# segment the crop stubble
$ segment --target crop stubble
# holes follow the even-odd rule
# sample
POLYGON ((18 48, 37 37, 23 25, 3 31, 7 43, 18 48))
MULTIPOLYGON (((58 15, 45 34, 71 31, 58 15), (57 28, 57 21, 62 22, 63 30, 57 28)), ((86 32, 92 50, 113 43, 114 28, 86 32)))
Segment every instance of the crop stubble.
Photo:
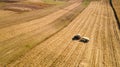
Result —
POLYGON ((49 39, 45 41, 33 49, 29 52, 23 57, 10 65, 13 66, 33 66, 50 67, 48 66, 55 67, 72 67, 76 66, 85 67, 119 67, 120 65, 120 51, 119 47, 120 41, 119 43, 120 37, 120 32, 117 26, 117 25, 112 9, 109 4, 108 2, 100 1, 94 1, 96 2, 91 2, 91 3, 77 18, 73 21, 72 21, 70 25, 55 35, 49 39), (79 33, 85 36, 90 37, 90 42, 88 43, 82 43, 74 41, 71 40, 71 39, 74 34, 78 34, 79 33))

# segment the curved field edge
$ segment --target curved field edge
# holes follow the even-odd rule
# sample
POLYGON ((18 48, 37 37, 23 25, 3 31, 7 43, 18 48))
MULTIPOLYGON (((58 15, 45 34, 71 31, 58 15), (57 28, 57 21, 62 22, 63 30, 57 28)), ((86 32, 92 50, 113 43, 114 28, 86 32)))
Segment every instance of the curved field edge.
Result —
MULTIPOLYGON (((58 32, 65 27, 79 14, 85 7, 84 5, 80 5, 80 6, 76 8, 70 12, 59 18, 52 23, 45 26, 47 28, 43 28, 45 29, 37 35, 34 35, 36 36, 32 39, 28 39, 27 44, 26 41, 24 45, 24 41, 23 41, 22 45, 23 44, 22 46, 18 46, 19 48, 19 49, 15 47, 13 47, 19 50, 17 51, 15 51, 14 54, 11 55, 10 53, 7 57, 1 57, 1 65, 5 65, 14 61, 23 55, 38 44, 42 42, 47 39, 53 35, 58 32)), ((9 48, 10 50, 10 45, 9 48)))
POLYGON ((119 28, 120 30, 120 0, 110 0, 110 3, 112 8, 114 12, 115 17, 119 28))

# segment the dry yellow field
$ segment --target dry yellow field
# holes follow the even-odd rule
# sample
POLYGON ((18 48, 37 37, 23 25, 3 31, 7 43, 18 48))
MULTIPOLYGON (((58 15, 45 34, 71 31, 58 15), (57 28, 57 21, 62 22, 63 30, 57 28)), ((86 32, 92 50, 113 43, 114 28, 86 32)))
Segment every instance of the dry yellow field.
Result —
POLYGON ((1 28, 0 31, 0 47, 1 45, 0 50, 0 65, 1 65, 5 66, 3 65, 9 64, 9 63, 14 61, 22 55, 24 55, 26 52, 40 43, 54 34, 60 30, 68 24, 68 21, 64 21, 66 20, 72 20, 71 14, 72 16, 73 14, 73 18, 75 13, 71 13, 76 11, 73 10, 78 10, 77 13, 78 12, 82 11, 81 10, 81 9, 80 4, 81 6, 81 2, 77 2, 73 4, 72 4, 69 6, 62 9, 62 8, 59 10, 42 18, 37 19, 27 22, 23 23, 10 26, 1 28), (79 6, 80 8, 79 11, 78 9, 77 9, 79 6), (58 20, 61 19, 60 21, 58 20), (70 15, 67 15, 68 14, 70 15))
POLYGON ((93 1, 95 2, 91 2, 91 4, 75 19, 71 23, 71 24, 50 38, 37 46, 27 53, 26 55, 14 62, 7 66, 16 67, 120 67, 120 31, 117 26, 116 19, 115 19, 113 11, 109 3, 108 2, 100 1, 93 1), (88 43, 83 43, 76 41, 72 41, 71 38, 76 34, 78 34, 79 32, 82 36, 86 36, 90 38, 90 42, 88 43))
POLYGON ((120 67, 120 30, 117 23, 114 13, 114 12, 109 2, 109 0, 98 0, 96 1, 92 0, 86 9, 81 12, 74 20, 72 20, 70 24, 64 28, 61 28, 62 24, 58 22, 53 22, 60 18, 64 16, 68 13, 70 12, 81 5, 81 0, 76 0, 74 3, 69 6, 65 8, 50 14, 44 17, 24 23, 10 26, 3 28, 0 29, 0 65, 4 67, 4 66, 9 67, 120 67), (81 36, 85 36, 90 38, 90 41, 87 43, 85 43, 77 41, 72 41, 72 37, 77 34, 81 34, 81 36), (59 29, 63 29, 57 32, 55 32, 59 29), (23 51, 28 52, 23 54, 22 53, 23 51), (20 53, 21 54, 23 55, 21 57, 20 53), (33 48, 30 50, 28 49, 33 48), (31 47, 35 46, 34 47, 34 48, 31 47))

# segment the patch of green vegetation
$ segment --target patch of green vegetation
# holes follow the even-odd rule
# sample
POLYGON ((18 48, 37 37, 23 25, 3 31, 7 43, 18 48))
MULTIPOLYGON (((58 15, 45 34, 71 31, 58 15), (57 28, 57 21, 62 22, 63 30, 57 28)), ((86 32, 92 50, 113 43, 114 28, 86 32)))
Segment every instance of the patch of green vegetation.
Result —
POLYGON ((25 45, 26 48, 31 48, 31 45, 27 44, 29 45, 25 45))
POLYGON ((90 3, 90 0, 84 0, 82 4, 86 6, 90 3))
POLYGON ((53 0, 41 0, 45 3, 50 4, 61 5, 67 3, 65 1, 53 0))

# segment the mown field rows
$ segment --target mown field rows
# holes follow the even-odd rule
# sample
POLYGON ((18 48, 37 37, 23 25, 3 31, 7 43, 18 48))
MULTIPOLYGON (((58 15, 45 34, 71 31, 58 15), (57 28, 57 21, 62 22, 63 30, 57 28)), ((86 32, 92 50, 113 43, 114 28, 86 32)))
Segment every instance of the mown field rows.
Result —
POLYGON ((68 27, 65 28, 47 40, 37 46, 30 51, 24 56, 19 59, 15 62, 14 62, 7 66, 15 67, 13 66, 20 67, 24 67, 22 66, 29 67, 120 67, 120 44, 120 32, 117 26, 117 23, 112 9, 108 1, 93 1, 76 19, 71 22, 68 27), (90 38, 90 42, 86 43, 84 43, 77 41, 72 41, 72 37, 76 34, 78 34, 78 33, 82 35, 80 36, 86 36, 90 38))
POLYGON ((2 29, 0 29, 1 34, 0 32, 0 34, 4 37, 0 37, 5 39, 0 39, 2 41, 4 41, 5 40, 13 37, 19 35, 19 34, 28 32, 41 27, 41 28, 45 25, 50 24, 52 22, 66 13, 70 11, 81 4, 77 3, 76 3, 66 8, 64 8, 64 9, 59 11, 47 16, 40 19, 33 20, 29 22, 17 25, 10 26, 2 29))
POLYGON ((61 11, 56 12, 45 17, 40 19, 35 20, 25 23, 11 26, 0 29, 1 33, 0 31, 0 47, 1 45, 0 50, 0 64, 3 65, 1 64, 5 65, 11 62, 16 59, 20 56, 24 54, 28 49, 32 48, 36 45, 38 44, 43 40, 49 37, 67 25, 69 21, 65 21, 68 20, 68 19, 71 20, 76 16, 73 14, 76 14, 71 12, 76 12, 73 10, 77 10, 77 13, 81 11, 83 8, 80 7, 80 4, 82 3, 75 3, 70 6, 60 10, 61 11), (56 20, 61 18, 62 16, 63 18, 61 20, 57 21, 56 20), (77 9, 79 6, 79 10, 77 9), (68 15, 68 16, 66 15, 67 13, 68 15), (74 16, 72 17, 69 16, 74 16), (57 13, 57 17, 56 15, 57 13), (63 19, 63 23, 62 21, 63 19))
POLYGON ((15 12, 9 11, 0 10, 0 17, 6 17, 10 15, 15 14, 15 12))
MULTIPOLYGON (((44 4, 40 4, 42 3, 38 4, 31 3, 28 5, 34 5, 38 6, 42 5, 40 6, 45 8, 41 8, 39 9, 26 12, 18 12, 20 11, 16 12, 17 11, 4 10, 1 8, 5 8, 1 6, 0 9, 0 29, 6 27, 19 24, 31 21, 32 20, 41 18, 47 16, 47 15, 59 10, 60 10, 72 4, 73 3, 67 2, 66 4, 66 2, 60 5, 58 4, 55 5, 51 4, 48 4, 49 7, 44 7, 44 4)), ((5 4, 3 4, 3 6, 8 6, 5 4)), ((1 4, 3 2, 0 2, 0 6, 1 4)), ((16 3, 16 4, 20 4, 18 3, 20 2, 16 3)), ((11 4, 13 3, 9 3, 7 4, 11 4)))

